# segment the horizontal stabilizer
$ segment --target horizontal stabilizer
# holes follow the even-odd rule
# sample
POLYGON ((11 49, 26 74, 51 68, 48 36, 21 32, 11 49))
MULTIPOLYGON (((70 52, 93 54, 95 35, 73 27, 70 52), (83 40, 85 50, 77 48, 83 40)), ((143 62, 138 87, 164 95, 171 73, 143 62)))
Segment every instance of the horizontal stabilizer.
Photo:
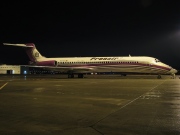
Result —
POLYGON ((9 45, 13 46, 26 47, 34 47, 32 46, 28 46, 25 44, 15 44, 7 43, 3 43, 3 45, 9 45))

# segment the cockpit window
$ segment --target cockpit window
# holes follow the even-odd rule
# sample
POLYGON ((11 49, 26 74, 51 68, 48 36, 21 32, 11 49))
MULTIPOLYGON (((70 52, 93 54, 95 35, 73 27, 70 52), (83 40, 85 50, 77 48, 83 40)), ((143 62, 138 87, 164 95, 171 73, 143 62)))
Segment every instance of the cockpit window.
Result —
POLYGON ((155 58, 156 63, 159 62, 161 61, 157 59, 156 60, 155 58))

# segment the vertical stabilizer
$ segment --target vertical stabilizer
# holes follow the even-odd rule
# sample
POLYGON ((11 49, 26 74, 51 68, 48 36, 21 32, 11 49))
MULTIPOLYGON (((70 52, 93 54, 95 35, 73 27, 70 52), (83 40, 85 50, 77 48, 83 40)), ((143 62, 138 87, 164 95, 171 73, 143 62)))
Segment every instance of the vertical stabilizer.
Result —
POLYGON ((44 58, 45 58, 45 57, 41 55, 37 49, 36 50, 35 44, 31 43, 24 44, 28 47, 25 48, 27 54, 29 58, 32 62, 36 62, 41 59, 44 58))

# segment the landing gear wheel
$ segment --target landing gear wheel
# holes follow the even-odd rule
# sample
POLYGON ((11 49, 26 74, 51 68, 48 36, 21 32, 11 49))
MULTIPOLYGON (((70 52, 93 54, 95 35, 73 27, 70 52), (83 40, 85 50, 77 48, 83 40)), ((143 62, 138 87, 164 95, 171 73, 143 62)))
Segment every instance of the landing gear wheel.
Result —
POLYGON ((158 74, 157 79, 161 79, 162 78, 160 74, 159 76, 158 74))
POLYGON ((74 78, 74 74, 68 74, 68 78, 74 78))
POLYGON ((84 75, 82 74, 78 74, 78 78, 84 78, 84 75))

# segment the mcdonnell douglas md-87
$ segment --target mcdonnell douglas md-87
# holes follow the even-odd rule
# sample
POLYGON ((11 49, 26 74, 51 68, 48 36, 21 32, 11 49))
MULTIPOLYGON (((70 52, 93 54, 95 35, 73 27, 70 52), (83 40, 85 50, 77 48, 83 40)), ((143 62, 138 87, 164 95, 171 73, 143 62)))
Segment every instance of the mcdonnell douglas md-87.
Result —
POLYGON ((159 79, 160 77, 161 79, 161 75, 166 74, 172 75, 173 78, 175 78, 175 73, 177 73, 177 70, 155 58, 146 56, 136 56, 130 57, 132 56, 126 57, 119 56, 107 57, 72 57, 52 58, 47 58, 41 55, 37 49, 36 50, 35 44, 31 43, 23 44, 18 44, 2 43, 5 45, 10 45, 15 46, 24 47, 28 56, 31 61, 31 67, 36 67, 43 68, 56 71, 60 71, 68 73, 68 78, 74 78, 74 74, 78 74, 78 78, 83 78, 84 73, 106 72, 119 72, 123 74, 137 73, 148 74, 157 74, 159 79))

